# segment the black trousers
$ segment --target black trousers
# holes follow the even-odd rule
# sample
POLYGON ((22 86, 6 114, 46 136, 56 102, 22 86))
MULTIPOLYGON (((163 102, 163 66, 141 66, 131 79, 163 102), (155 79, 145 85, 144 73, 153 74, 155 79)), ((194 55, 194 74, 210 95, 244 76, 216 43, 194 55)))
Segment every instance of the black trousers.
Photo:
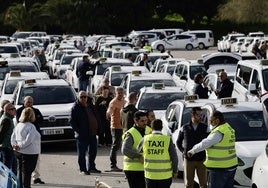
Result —
POLYGON ((129 188, 145 188, 145 184, 144 171, 124 171, 127 179, 128 180, 129 188))
POLYGON ((38 157, 38 154, 24 154, 17 152, 16 151, 16 155, 18 163, 18 176, 20 181, 21 187, 26 188, 30 188, 31 186, 31 175, 34 170, 35 169, 38 157))
POLYGON ((161 180, 154 180, 146 178, 145 177, 146 187, 147 188, 170 188, 170 187, 172 183, 172 178, 161 180))
POLYGON ((121 145, 123 130, 121 129, 111 129, 112 140, 112 144, 110 154, 111 168, 116 167, 117 165, 117 151, 120 149, 121 145))

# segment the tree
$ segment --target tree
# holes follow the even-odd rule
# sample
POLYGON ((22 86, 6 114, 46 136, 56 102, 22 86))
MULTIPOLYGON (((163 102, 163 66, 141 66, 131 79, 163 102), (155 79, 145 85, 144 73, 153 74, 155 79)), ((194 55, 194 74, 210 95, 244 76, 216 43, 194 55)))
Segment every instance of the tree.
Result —
POLYGON ((268 11, 267 13, 268 5, 268 1, 258 0, 229 0, 227 3, 219 7, 218 15, 220 20, 226 20, 237 23, 267 23, 268 21, 268 11))

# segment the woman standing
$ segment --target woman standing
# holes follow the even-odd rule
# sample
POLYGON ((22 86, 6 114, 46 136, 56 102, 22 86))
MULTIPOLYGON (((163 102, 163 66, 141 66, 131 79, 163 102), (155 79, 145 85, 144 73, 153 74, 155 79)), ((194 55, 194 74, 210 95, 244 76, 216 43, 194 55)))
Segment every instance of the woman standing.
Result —
POLYGON ((194 77, 194 81, 195 83, 193 91, 195 92, 193 93, 198 95, 200 99, 208 99, 208 89, 207 85, 203 80, 203 75, 201 73, 197 73, 194 77))
POLYGON ((15 151, 17 157, 18 165, 18 176, 20 180, 20 184, 21 184, 23 188, 30 188, 31 186, 31 175, 34 170, 36 166, 37 160, 40 153, 41 147, 40 148, 41 140, 41 136, 32 123, 33 122, 35 121, 35 117, 33 109, 29 107, 28 107, 23 110, 21 115, 19 119, 19 122, 15 128, 14 127, 13 133, 11 137, 11 142, 12 146, 15 151))

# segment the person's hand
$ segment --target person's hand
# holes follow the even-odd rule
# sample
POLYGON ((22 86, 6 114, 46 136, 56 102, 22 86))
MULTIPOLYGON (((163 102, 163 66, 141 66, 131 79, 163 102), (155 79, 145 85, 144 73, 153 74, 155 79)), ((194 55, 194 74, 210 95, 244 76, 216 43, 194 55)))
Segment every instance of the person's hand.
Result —
POLYGON ((192 157, 194 155, 192 153, 188 151, 187 154, 188 157, 192 157))
POLYGON ((206 87, 208 87, 208 84, 205 82, 203 82, 203 86, 206 87))
POLYGON ((144 159, 142 155, 139 159, 142 164, 144 163, 144 159))
POLYGON ((101 105, 105 105, 106 103, 106 101, 102 101, 101 104, 101 105))
POLYGON ((20 147, 17 145, 13 145, 12 148, 13 146, 13 150, 18 151, 20 150, 20 147))
POLYGON ((178 176, 178 172, 173 172, 173 178, 177 178, 178 176))

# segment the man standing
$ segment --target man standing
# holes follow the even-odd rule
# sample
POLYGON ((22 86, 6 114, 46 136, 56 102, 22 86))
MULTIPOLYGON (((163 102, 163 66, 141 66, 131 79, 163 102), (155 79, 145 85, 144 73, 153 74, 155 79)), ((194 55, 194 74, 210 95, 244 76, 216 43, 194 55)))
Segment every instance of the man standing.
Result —
POLYGON ((204 163, 206 156, 205 151, 198 153, 192 157, 187 157, 187 152, 196 144, 202 141, 202 139, 206 138, 208 136, 209 132, 209 128, 206 124, 202 123, 201 124, 202 118, 202 109, 199 107, 193 107, 191 113, 191 121, 188 123, 182 126, 177 141, 177 146, 179 150, 183 153, 184 159, 184 176, 185 188, 193 188, 194 186, 194 182, 195 170, 196 172, 199 180, 199 184, 200 188, 206 188, 207 186, 207 172, 206 168, 203 163, 204 163))
MULTIPOLYGON (((35 121, 33 123, 36 129, 39 133, 41 133, 40 129, 40 125, 41 125, 43 121, 43 117, 39 109, 33 107, 33 98, 31 96, 27 96, 24 98, 24 102, 23 106, 17 109, 16 118, 17 122, 19 122, 19 119, 23 110, 28 107, 32 108, 34 112, 35 116, 35 121)), ((41 180, 40 175, 40 156, 38 156, 38 158, 35 170, 33 171, 32 176, 34 184, 45 184, 45 182, 41 180)))
POLYGON ((141 153, 138 152, 137 147, 143 137, 151 132, 151 130, 147 125, 147 117, 145 112, 137 111, 134 115, 134 121, 135 123, 133 127, 128 130, 124 136, 125 136, 122 146, 122 152, 124 156, 124 171, 130 188, 145 188, 144 173, 143 161, 143 157, 141 153))
MULTIPOLYGON (((4 107, 4 112, 1 118, 0 119, 0 156, 1 162, 3 162, 8 168, 13 169, 12 166, 13 162, 15 159, 14 153, 11 144, 11 137, 14 127, 13 119, 16 114, 16 110, 13 104, 9 103, 7 103, 4 107)), ((17 174, 16 172, 13 173, 17 174)))
POLYGON ((95 66, 90 63, 87 55, 85 55, 84 57, 83 55, 82 62, 79 62, 77 66, 76 74, 78 78, 79 83, 78 88, 79 91, 86 91, 87 89, 87 87, 89 83, 89 77, 91 76, 86 73, 94 68, 94 67, 95 66))
POLYGON ((236 154, 235 145, 235 130, 226 122, 222 113, 216 110, 212 115, 210 120, 213 127, 212 131, 207 138, 202 140, 201 142, 197 144, 187 153, 188 157, 193 157, 197 153, 206 149, 206 153, 207 155, 206 160, 204 163, 207 168, 208 168, 209 172, 209 188, 223 188, 228 187, 232 188, 234 183, 234 178, 236 170, 238 163, 238 159, 236 154))
POLYGON ((94 105, 89 100, 87 93, 84 91, 80 91, 78 95, 78 100, 74 104, 71 111, 71 116, 70 123, 74 131, 77 145, 78 157, 78 161, 80 172, 80 174, 89 176, 90 172, 95 173, 101 173, 101 171, 96 169, 95 160, 97 153, 97 139, 96 137, 99 125, 99 123, 94 105), (88 150, 88 168, 86 165, 86 153, 88 150))
POLYGON ((178 159, 171 137, 166 135, 162 135, 162 120, 157 119, 152 122, 151 126, 152 130, 152 134, 146 135, 144 136, 143 145, 144 166, 145 176, 146 188, 154 188, 158 187, 165 188, 170 188, 172 181, 172 177, 176 178, 178 169, 177 170, 178 163, 178 159))
POLYGON ((219 78, 220 78, 221 85, 220 89, 216 89, 215 92, 216 96, 217 94, 218 99, 229 97, 233 96, 232 95, 233 87, 233 83, 228 79, 227 74, 225 71, 221 71, 219 74, 219 78))
POLYGON ((125 132, 131 128, 134 124, 134 114, 139 110, 135 107, 137 100, 137 96, 135 92, 131 92, 128 97, 128 103, 121 109, 120 113, 121 121, 123 129, 123 132, 125 132))
POLYGON ((106 115, 108 117, 106 118, 111 120, 111 127, 112 143, 110 155, 111 167, 111 171, 120 172, 123 170, 119 168, 117 166, 117 152, 120 148, 122 139, 122 134, 123 132, 121 123, 120 118, 120 111, 126 102, 124 99, 124 91, 122 87, 117 87, 115 91, 115 96, 113 100, 110 102, 106 115))

